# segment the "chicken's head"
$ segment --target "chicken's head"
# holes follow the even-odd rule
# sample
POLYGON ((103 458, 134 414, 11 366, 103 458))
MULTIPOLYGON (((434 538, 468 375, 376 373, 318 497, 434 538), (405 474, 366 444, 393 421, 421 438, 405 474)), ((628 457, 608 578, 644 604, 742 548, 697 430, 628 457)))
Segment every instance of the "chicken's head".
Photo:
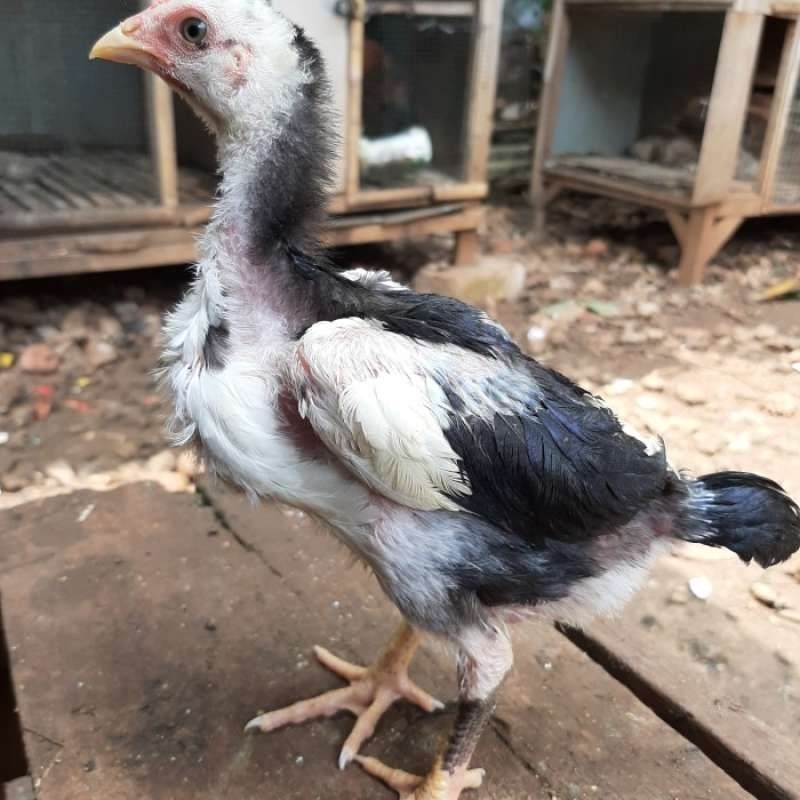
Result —
POLYGON ((161 77, 185 98, 216 133, 262 128, 284 108, 289 107, 302 87, 317 77, 311 74, 315 58, 308 59, 311 46, 300 30, 274 9, 267 0, 154 0, 148 8, 123 22, 100 39, 93 47, 89 57, 136 65, 161 77))

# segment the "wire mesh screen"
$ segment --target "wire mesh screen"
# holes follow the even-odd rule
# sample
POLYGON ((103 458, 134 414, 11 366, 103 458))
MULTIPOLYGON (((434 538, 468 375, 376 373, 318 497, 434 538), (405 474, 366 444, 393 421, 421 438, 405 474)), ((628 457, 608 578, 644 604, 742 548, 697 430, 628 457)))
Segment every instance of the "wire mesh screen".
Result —
POLYGON ((146 137, 141 76, 134 70, 104 63, 88 61, 88 52, 93 40, 139 7, 135 0, 0 0, 0 150, 35 152, 83 147, 144 149, 146 137))
POLYGON ((414 13, 406 14, 373 14, 365 25, 363 100, 362 183, 367 186, 380 187, 454 182, 464 177, 466 115, 471 88, 469 78, 473 42, 474 21, 472 15, 452 15, 438 16, 414 13))
POLYGON ((776 204, 785 205, 800 203, 800 81, 798 81, 790 109, 787 118, 785 136, 776 172, 772 201, 776 204))

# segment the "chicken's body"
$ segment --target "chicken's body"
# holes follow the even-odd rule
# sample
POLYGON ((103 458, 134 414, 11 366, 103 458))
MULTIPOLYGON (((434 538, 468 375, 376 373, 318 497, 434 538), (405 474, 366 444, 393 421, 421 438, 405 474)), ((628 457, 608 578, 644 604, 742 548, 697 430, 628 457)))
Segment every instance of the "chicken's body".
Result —
MULTIPOLYGON (((223 184, 213 219, 203 239, 195 284, 167 322, 163 374, 173 397, 175 438, 201 448, 211 470, 256 497, 276 499, 303 509, 321 520, 369 566, 411 627, 448 641, 458 653, 460 706, 453 737, 423 784, 367 760, 363 765, 415 800, 449 800, 480 779, 466 767, 512 657, 506 624, 535 613, 576 622, 617 607, 633 592, 651 558, 675 537, 726 547, 766 565, 787 557, 800 545, 800 512, 775 483, 731 472, 689 481, 671 469, 660 442, 645 441, 626 427, 596 398, 522 354, 501 328, 469 305, 429 295, 415 295, 381 274, 331 269, 314 244, 314 225, 324 204, 328 141, 324 76, 320 55, 304 35, 260 0, 203 0, 209 11, 203 30, 226 29, 215 37, 195 43, 197 4, 184 9, 180 0, 159 0, 112 40, 119 51, 121 35, 146 40, 146 62, 182 89, 218 133, 223 184), (174 26, 197 47, 168 62, 150 41, 170 36, 174 26), (194 85, 202 59, 217 59, 230 87, 194 85), (235 39, 236 12, 259 34, 235 39)), ((401 696, 432 710, 436 702, 409 682, 406 673, 418 636, 408 626, 372 670, 366 671, 321 652, 321 661, 352 682, 352 686, 256 719, 247 727, 266 730, 346 708, 360 717, 339 758, 342 766, 352 759, 386 707, 401 696)))
MULTIPOLYGON (((471 309, 486 341, 502 355, 483 354, 456 344, 432 343, 388 330, 373 313, 367 318, 349 316, 349 302, 342 300, 343 314, 330 322, 331 308, 303 307, 313 318, 293 328, 299 309, 287 309, 284 294, 275 309, 266 292, 262 307, 248 291, 227 290, 223 307, 212 307, 205 270, 192 290, 168 320, 165 365, 175 404, 174 430, 180 442, 197 442, 212 472, 255 496, 273 498, 305 510, 322 520, 373 569, 387 593, 412 623, 448 637, 462 625, 479 625, 527 610, 573 620, 613 609, 632 593, 646 564, 671 532, 671 518, 681 503, 680 479, 668 469, 660 445, 630 436, 598 400, 523 357, 500 329, 471 309), (605 436, 618 463, 594 462, 588 452, 576 463, 546 464, 525 448, 598 449, 603 443, 605 436), (547 406, 560 402, 594 418, 594 428, 571 429, 547 406), (534 468, 542 471, 553 496, 537 503, 534 468), (536 425, 549 439, 525 443, 526 428, 536 425), (380 444, 393 438, 399 443, 382 464, 380 444), (479 487, 470 478, 492 468, 498 473, 479 487), (494 454, 482 450, 480 437, 493 441, 494 454), (506 472, 515 466, 503 458, 519 460, 519 475, 506 472), (535 369, 549 386, 536 381, 535 369)), ((403 294, 403 305, 412 308, 439 298, 420 298, 385 279, 368 284, 358 272, 335 275, 318 266, 321 274, 297 279, 336 283, 336 290, 369 306, 372 298, 403 294)))

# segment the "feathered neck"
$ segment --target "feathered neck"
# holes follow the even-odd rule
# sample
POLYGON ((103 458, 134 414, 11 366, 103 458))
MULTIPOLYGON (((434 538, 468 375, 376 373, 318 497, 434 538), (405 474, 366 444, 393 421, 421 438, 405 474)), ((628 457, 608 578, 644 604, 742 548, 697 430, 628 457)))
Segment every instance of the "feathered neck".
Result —
POLYGON ((221 134, 219 141, 219 157, 222 181, 216 217, 245 229, 250 259, 257 263, 269 259, 278 250, 289 248, 303 251, 316 247, 319 226, 323 219, 330 186, 334 137, 329 124, 329 92, 320 53, 297 27, 294 43, 300 54, 300 79, 297 85, 264 114, 263 124, 221 134))

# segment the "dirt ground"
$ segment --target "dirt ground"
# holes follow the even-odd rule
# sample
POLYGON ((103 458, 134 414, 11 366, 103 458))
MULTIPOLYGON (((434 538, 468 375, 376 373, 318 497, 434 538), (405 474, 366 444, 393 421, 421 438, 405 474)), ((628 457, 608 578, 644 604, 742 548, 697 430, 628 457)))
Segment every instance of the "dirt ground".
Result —
MULTIPOLYGON (((768 220, 747 226, 713 263, 705 285, 690 290, 679 288, 669 267, 678 255, 667 226, 648 213, 567 195, 553 211, 548 235, 538 242, 529 234, 529 210, 524 204, 493 205, 482 239, 484 254, 524 266, 528 280, 519 298, 489 307, 528 352, 605 397, 626 420, 665 439, 673 464, 700 473, 720 467, 759 471, 784 483, 793 495, 800 496, 800 299, 758 302, 764 289, 800 271, 800 231, 794 221, 768 220)), ((78 488, 107 489, 148 476, 172 491, 192 491, 197 464, 164 451, 163 410, 152 373, 159 353, 159 315, 179 297, 189 273, 177 268, 4 285, 0 316, 0 509, 78 488)), ((800 631, 800 561, 780 569, 781 580, 750 578, 730 600, 800 631), (749 591, 751 582, 768 584, 749 591)), ((390 269, 408 281, 423 264, 446 260, 449 242, 443 239, 381 248, 364 248, 340 254, 342 262, 390 269)))

